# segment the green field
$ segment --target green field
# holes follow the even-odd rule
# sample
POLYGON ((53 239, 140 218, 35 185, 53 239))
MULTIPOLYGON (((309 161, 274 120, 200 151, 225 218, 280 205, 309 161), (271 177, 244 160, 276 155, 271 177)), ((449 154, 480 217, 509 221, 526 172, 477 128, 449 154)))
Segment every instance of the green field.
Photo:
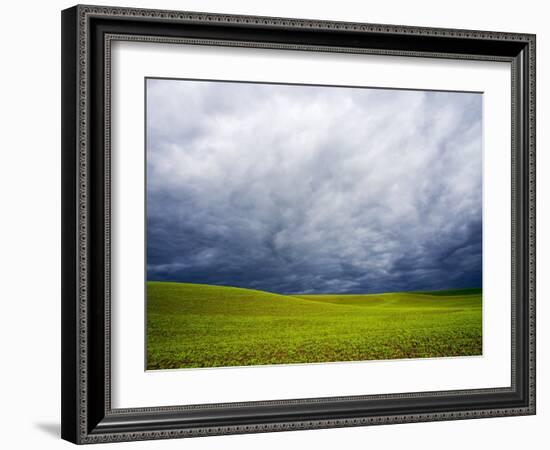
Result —
POLYGON ((478 355, 482 353, 482 297, 480 289, 425 292, 408 292, 362 295, 281 295, 240 288, 169 282, 147 282, 147 369, 164 369, 325 362, 478 355))

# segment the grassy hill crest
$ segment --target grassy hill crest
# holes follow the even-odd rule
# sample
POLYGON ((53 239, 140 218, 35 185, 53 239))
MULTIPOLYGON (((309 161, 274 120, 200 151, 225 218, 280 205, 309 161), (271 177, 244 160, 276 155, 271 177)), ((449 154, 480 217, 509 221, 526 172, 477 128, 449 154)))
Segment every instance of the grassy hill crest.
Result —
POLYGON ((283 295, 235 287, 169 282, 147 282, 147 369, 236 366, 385 359, 477 355, 481 354, 481 293, 470 290, 452 291, 447 293, 413 292, 355 295, 283 295))

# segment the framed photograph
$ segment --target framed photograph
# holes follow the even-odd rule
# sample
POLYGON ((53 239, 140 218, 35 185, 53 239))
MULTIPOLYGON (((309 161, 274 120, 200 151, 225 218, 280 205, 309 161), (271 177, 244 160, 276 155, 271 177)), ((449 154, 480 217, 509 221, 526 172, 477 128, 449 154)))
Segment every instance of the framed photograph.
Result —
POLYGON ((75 5, 62 12, 62 437, 76 444, 535 414, 535 35, 523 34, 75 5))

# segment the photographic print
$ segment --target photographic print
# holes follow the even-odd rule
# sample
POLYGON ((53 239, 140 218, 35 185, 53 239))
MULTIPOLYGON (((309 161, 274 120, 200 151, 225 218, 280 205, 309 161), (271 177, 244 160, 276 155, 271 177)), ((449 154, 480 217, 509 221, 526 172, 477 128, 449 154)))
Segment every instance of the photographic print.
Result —
POLYGON ((149 78, 145 80, 146 112, 146 370, 318 363, 482 355, 482 93, 202 80, 149 78))
POLYGON ((61 260, 61 437, 80 444, 531 415, 536 413, 536 35, 528 33, 460 29, 84 5, 76 5, 61 12, 61 260))

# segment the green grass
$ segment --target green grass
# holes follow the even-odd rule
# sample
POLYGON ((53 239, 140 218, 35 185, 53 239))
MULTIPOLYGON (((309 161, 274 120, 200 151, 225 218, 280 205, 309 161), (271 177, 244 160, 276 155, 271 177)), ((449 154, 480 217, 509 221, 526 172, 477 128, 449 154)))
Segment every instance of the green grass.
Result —
POLYGON ((162 369, 326 362, 478 355, 482 354, 482 327, 481 290, 468 290, 421 292, 408 292, 364 295, 281 295, 240 288, 183 283, 147 282, 147 369, 162 369))

